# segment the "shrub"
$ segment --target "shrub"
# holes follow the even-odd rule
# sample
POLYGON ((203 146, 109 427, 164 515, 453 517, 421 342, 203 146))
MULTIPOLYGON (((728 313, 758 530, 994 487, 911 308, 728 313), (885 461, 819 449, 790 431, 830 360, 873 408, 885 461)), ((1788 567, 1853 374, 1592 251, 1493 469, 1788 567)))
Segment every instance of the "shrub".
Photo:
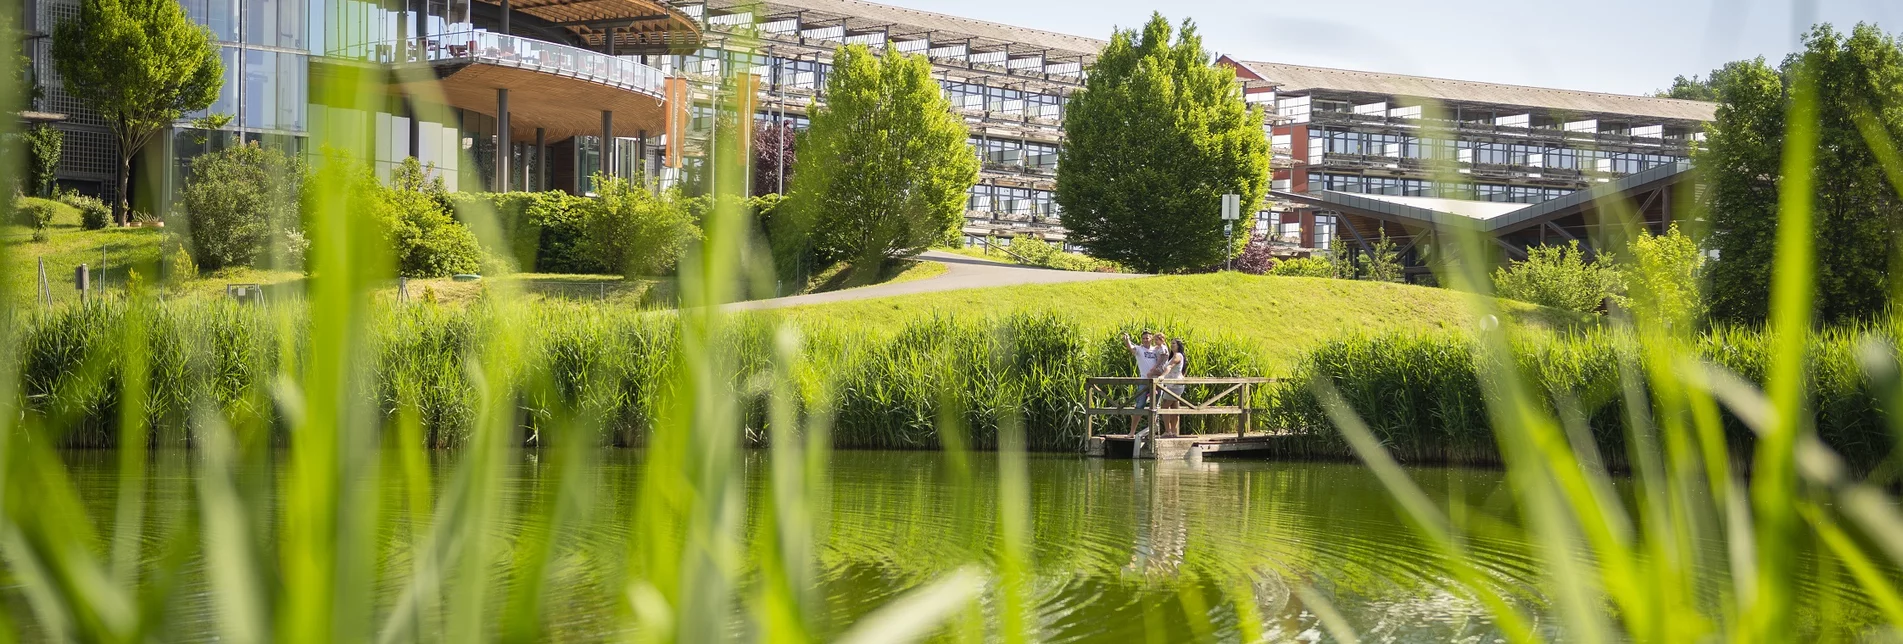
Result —
POLYGON ((26 144, 30 190, 33 196, 45 197, 53 193, 55 185, 55 176, 62 154, 64 135, 62 131, 44 124, 38 124, 28 128, 21 136, 26 144))
POLYGON ((1564 246, 1541 246, 1528 249, 1528 259, 1496 270, 1493 279, 1496 292, 1503 297, 1575 312, 1590 312, 1596 310, 1606 299, 1618 297, 1623 290, 1621 277, 1609 253, 1599 253, 1593 262, 1587 263, 1577 241, 1564 246))
POLYGON ((302 229, 299 216, 300 189, 307 176, 302 161, 277 149, 250 144, 230 147, 197 157, 192 163, 190 179, 181 194, 180 210, 185 220, 196 264, 206 271, 235 266, 253 266, 286 243, 287 236, 302 229))
POLYGON ((1642 233, 1631 245, 1632 260, 1623 272, 1630 295, 1630 304, 1639 318, 1653 320, 1665 327, 1692 330, 1702 323, 1706 310, 1706 302, 1702 288, 1708 256, 1673 224, 1664 236, 1642 233))
POLYGON ((583 243, 584 255, 591 257, 606 272, 614 272, 632 276, 660 274, 672 270, 688 246, 699 234, 686 200, 675 192, 657 194, 618 177, 596 176, 597 198, 588 206, 583 243))
POLYGON ((473 209, 490 208, 505 238, 506 248, 488 249, 491 254, 506 257, 520 270, 556 273, 598 273, 604 270, 583 252, 584 219, 591 201, 587 198, 556 191, 540 192, 476 193, 450 193, 449 200, 464 221, 477 214, 473 209))
POLYGON ((32 228, 32 241, 41 242, 48 240, 47 229, 53 222, 63 206, 53 201, 35 198, 19 198, 14 203, 16 223, 32 228))
POLYGON ((1334 277, 1335 269, 1332 262, 1326 258, 1308 257, 1306 258, 1293 258, 1276 263, 1270 271, 1270 275, 1300 277, 1334 277))
POLYGON ((81 195, 76 192, 72 192, 60 196, 60 201, 78 210, 82 227, 88 230, 96 230, 105 228, 110 222, 111 218, 110 208, 101 200, 95 197, 81 195))
POLYGON ((442 177, 435 174, 434 166, 424 166, 411 157, 395 168, 389 185, 380 190, 379 216, 396 262, 397 274, 420 279, 481 271, 483 254, 475 235, 452 216, 452 208, 442 177))
POLYGON ((1235 271, 1257 275, 1270 274, 1277 265, 1277 261, 1270 253, 1270 245, 1267 237, 1263 235, 1256 235, 1249 242, 1238 256, 1233 260, 1233 267, 1235 271))
POLYGON ((1029 264, 1062 270, 1085 272, 1119 272, 1124 269, 1116 263, 1066 251, 1035 236, 1026 235, 1013 238, 1013 244, 1010 249, 1014 257, 1029 264))
POLYGON ((172 252, 172 256, 166 259, 165 276, 166 283, 173 285, 181 284, 188 280, 198 276, 198 264, 192 261, 192 254, 185 251, 185 246, 181 244, 178 249, 172 252))

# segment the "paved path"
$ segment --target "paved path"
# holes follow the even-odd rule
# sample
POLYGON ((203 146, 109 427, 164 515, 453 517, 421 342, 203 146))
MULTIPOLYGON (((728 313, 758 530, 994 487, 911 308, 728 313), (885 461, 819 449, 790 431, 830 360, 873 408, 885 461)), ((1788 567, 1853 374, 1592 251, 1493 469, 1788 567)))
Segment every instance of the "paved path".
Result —
POLYGON ((1142 275, 1069 271, 994 262, 942 251, 927 251, 917 259, 945 264, 947 269, 944 273, 928 278, 892 284, 883 284, 812 294, 736 303, 728 306, 733 310, 757 310, 912 294, 995 286, 1093 281, 1136 278, 1142 275))

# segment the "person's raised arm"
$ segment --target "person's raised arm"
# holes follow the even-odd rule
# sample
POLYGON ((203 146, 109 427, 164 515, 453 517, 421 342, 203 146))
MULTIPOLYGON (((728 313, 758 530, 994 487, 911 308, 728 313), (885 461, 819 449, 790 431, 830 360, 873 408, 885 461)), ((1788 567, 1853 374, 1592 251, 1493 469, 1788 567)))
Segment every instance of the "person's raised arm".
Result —
POLYGON ((1122 338, 1126 345, 1126 349, 1133 352, 1137 349, 1137 345, 1132 341, 1130 335, 1126 332, 1122 333, 1122 338))

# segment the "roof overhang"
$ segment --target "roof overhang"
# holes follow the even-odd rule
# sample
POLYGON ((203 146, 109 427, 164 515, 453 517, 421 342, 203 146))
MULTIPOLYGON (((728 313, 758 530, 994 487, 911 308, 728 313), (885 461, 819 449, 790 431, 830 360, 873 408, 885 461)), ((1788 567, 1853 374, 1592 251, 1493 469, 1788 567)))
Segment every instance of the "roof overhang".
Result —
MULTIPOLYGON (((591 48, 605 49, 611 37, 617 53, 657 53, 690 50, 700 47, 704 40, 704 33, 697 20, 668 3, 660 0, 509 0, 509 10, 531 16, 565 28, 577 35, 591 48)), ((500 5, 503 0, 480 0, 486 4, 500 5)))
POLYGON ((640 132, 659 133, 665 128, 666 112, 662 98, 586 80, 510 66, 473 62, 436 66, 436 75, 427 78, 397 82, 393 88, 413 96, 439 97, 446 106, 494 116, 498 113, 498 89, 509 89, 512 140, 533 141, 536 128, 541 128, 549 141, 557 141, 578 135, 601 135, 603 111, 612 111, 615 137, 634 137, 640 132))
POLYGON ((1493 217, 1481 218, 1385 200, 1365 195, 1330 191, 1308 194, 1270 190, 1271 198, 1409 226, 1445 229, 1456 227, 1497 235, 1506 234, 1598 208, 1605 200, 1627 198, 1688 180, 1692 175, 1691 165, 1687 160, 1659 166, 1593 187, 1576 191, 1556 199, 1530 205, 1493 217))

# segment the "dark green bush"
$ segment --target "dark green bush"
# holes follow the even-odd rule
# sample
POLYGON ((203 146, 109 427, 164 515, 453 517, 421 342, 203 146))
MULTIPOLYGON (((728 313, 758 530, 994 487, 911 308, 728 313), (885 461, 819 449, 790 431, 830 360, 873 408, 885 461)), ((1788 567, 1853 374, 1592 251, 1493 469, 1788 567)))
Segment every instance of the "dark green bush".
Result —
POLYGON ((179 209, 185 220, 192 251, 199 268, 210 271, 233 266, 253 266, 290 243, 300 230, 300 190, 307 177, 302 161, 277 149, 253 144, 233 146, 194 158, 190 177, 181 195, 179 209))
POLYGON ((510 257, 519 270, 554 273, 600 273, 608 271, 583 253, 584 220, 591 203, 590 199, 556 191, 542 192, 478 193, 452 193, 450 197, 456 209, 466 219, 473 214, 472 208, 489 208, 495 215, 505 237, 509 248, 497 250, 496 254, 510 257))
POLYGON ((98 198, 82 195, 75 192, 62 195, 58 200, 79 211, 81 226, 88 230, 96 230, 105 228, 110 223, 111 217, 110 207, 98 198))

